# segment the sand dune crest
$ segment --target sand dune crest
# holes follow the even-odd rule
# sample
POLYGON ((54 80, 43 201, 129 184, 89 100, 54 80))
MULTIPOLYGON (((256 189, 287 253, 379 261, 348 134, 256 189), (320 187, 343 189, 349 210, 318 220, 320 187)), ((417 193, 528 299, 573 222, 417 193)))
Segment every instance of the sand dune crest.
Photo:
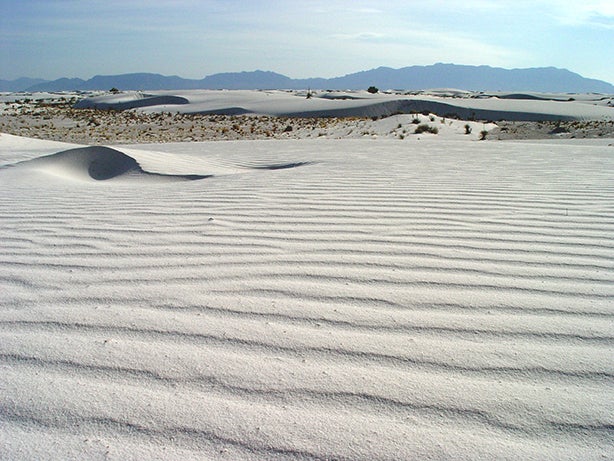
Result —
POLYGON ((181 105, 190 103, 186 98, 180 96, 163 94, 163 95, 144 94, 139 92, 130 92, 117 95, 114 94, 85 99, 78 102, 74 107, 82 109, 87 108, 109 110, 107 109, 120 110, 126 110, 143 107, 167 105, 181 105))
POLYGON ((153 176, 161 178, 180 180, 187 180, 204 179, 207 175, 188 174, 184 175, 175 175, 146 171, 142 168, 135 158, 112 148, 101 146, 91 146, 80 148, 71 149, 6 166, 4 168, 10 167, 34 169, 41 172, 72 179, 104 181, 124 176, 139 177, 153 176))
MULTIPOLYGON (((0 166, 0 170, 16 169, 22 173, 32 171, 72 180, 91 181, 103 181, 115 179, 155 179, 169 181, 197 180, 217 176, 221 176, 262 171, 271 171, 296 168, 314 163, 309 161, 270 161, 255 159, 248 162, 239 162, 235 164, 198 157, 184 158, 182 162, 176 162, 176 156, 166 153, 121 148, 125 152, 105 146, 90 146, 65 150, 56 153, 14 163, 10 163, 0 166)), ((23 179, 30 176, 18 173, 18 178, 23 179)))

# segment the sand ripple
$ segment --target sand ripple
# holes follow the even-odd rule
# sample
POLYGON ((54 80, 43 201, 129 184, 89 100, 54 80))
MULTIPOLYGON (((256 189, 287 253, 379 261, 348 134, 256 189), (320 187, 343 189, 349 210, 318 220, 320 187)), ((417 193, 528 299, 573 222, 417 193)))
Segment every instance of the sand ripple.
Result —
POLYGON ((399 142, 306 141, 248 142, 140 146, 140 150, 96 147, 66 151, 0 170, 0 366, 3 459, 54 458, 170 459, 604 459, 613 454, 614 252, 614 161, 609 148, 559 144, 473 143, 436 142, 408 147, 399 142), (151 173, 212 175, 205 181, 158 182, 141 188, 138 181, 92 181, 92 162, 103 157, 110 162, 93 176, 144 177, 151 173), (28 181, 31 166, 68 170, 89 180, 28 181))

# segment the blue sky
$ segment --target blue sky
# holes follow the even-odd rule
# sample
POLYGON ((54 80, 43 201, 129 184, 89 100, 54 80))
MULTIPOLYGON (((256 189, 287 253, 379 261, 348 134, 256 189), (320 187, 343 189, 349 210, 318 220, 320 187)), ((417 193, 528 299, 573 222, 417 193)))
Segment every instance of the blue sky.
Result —
POLYGON ((239 0, 212 1, 204 0, 0 0, 0 78, 9 79, 25 76, 53 79, 65 76, 87 78, 100 74, 152 72, 198 79, 214 73, 261 69, 274 71, 296 78, 337 76, 381 66, 402 67, 440 62, 516 68, 550 66, 566 68, 584 76, 614 82, 614 0, 437 0, 369 1, 315 0, 311 1, 239 0))

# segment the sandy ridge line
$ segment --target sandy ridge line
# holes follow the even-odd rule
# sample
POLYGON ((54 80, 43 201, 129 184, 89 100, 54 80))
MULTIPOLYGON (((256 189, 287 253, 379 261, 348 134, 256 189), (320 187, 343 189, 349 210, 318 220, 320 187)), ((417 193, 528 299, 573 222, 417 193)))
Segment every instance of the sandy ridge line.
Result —
MULTIPOLYGON (((78 322, 67 323, 51 321, 36 322, 21 322, 21 329, 5 333, 4 337, 11 338, 15 345, 24 341, 19 338, 25 333, 40 332, 50 333, 69 332, 78 335, 89 333, 102 334, 118 339, 149 341, 153 343, 168 342, 198 345, 206 344, 210 346, 255 352, 273 352, 296 357, 307 357, 339 360, 343 359, 353 363, 357 361, 419 369, 451 372, 470 375, 504 377, 518 379, 563 379, 599 381, 605 382, 614 379, 614 372, 595 365, 584 370, 585 364, 580 360, 571 367, 566 369, 551 365, 533 365, 517 366, 504 364, 496 365, 481 365, 475 360, 480 351, 473 351, 472 359, 467 362, 444 360, 412 353, 399 354, 399 351, 355 348, 338 342, 334 345, 323 343, 318 344, 313 338, 293 341, 268 341, 236 333, 216 332, 199 332, 111 325, 100 325, 78 322)), ((596 344, 584 348, 594 353, 599 350, 605 361, 605 353, 596 344)), ((14 329, 18 325, 6 325, 14 329)))
MULTIPOLYGON (((243 319, 253 321, 262 320, 309 328, 320 327, 342 331, 408 333, 430 336, 441 334, 451 334, 459 338, 472 339, 477 334, 487 338, 500 338, 504 339, 517 338, 525 340, 537 340, 542 343, 549 342, 568 342, 581 344, 590 343, 608 345, 614 340, 614 336, 607 333, 605 327, 600 328, 593 322, 584 329, 582 324, 577 326, 579 331, 572 332, 549 330, 529 329, 521 324, 515 325, 512 318, 507 319, 508 324, 497 324, 466 327, 455 325, 437 324, 431 321, 421 324, 416 320, 408 320, 400 319, 387 324, 368 319, 362 320, 347 320, 315 315, 301 315, 285 313, 225 308, 206 306, 190 306, 174 307, 154 306, 146 310, 153 312, 179 313, 195 313, 201 317, 209 317, 218 320, 229 318, 236 320, 243 319)), ((49 325, 48 321, 20 320, 2 319, 0 323, 1 328, 25 326, 49 325)), ((543 316, 542 312, 515 312, 515 316, 543 316)), ((596 316, 595 319, 602 319, 604 316, 596 316)), ((63 325, 70 325, 68 319, 63 325)), ((562 328, 555 325, 551 328, 562 328)))
POLYGON ((178 386, 195 391, 214 392, 221 396, 229 395, 248 399, 252 398, 273 403, 286 402, 302 402, 314 404, 319 407, 351 406, 356 411, 402 414, 408 411, 415 414, 427 416, 446 417, 450 423, 483 425, 496 430, 527 436, 532 435, 537 430, 541 432, 552 432, 562 436, 575 437, 579 431, 592 438, 608 440, 614 433, 614 424, 567 423, 559 421, 543 420, 529 428, 522 425, 508 422, 489 411, 444 405, 417 403, 365 392, 341 391, 329 391, 298 387, 269 389, 226 382, 215 375, 200 375, 193 377, 180 377, 174 378, 162 375, 152 370, 115 366, 91 365, 69 360, 49 360, 31 356, 24 356, 13 354, 0 354, 0 360, 20 365, 32 366, 43 369, 48 374, 50 369, 56 372, 77 373, 95 378, 102 377, 106 380, 115 378, 124 382, 129 378, 135 385, 142 385, 143 380, 158 384, 165 388, 174 388, 178 386))

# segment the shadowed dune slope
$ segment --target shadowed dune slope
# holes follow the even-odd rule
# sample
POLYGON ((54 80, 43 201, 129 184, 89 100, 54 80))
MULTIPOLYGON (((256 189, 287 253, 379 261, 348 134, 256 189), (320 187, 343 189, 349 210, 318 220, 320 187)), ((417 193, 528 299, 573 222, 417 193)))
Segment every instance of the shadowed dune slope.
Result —
POLYGON ((178 156, 167 153, 121 147, 122 151, 104 146, 91 146, 71 149, 18 162, 0 165, 0 172, 11 170, 16 173, 19 180, 28 180, 32 171, 65 179, 87 181, 128 180, 148 180, 177 181, 205 179, 214 176, 221 176, 296 168, 314 163, 296 160, 275 161, 271 162, 255 159, 245 162, 212 161, 200 156, 178 156))
POLYGON ((134 92, 89 97, 77 103, 76 108, 123 109, 136 109, 147 113, 172 112, 191 114, 211 114, 234 115, 252 114, 303 118, 318 117, 382 117, 398 114, 408 114, 426 111, 450 118, 489 120, 530 121, 565 120, 612 120, 614 113, 612 108, 595 96, 579 95, 514 93, 470 94, 460 97, 457 90, 441 90, 430 93, 412 94, 370 94, 366 92, 352 92, 316 93, 308 99, 303 92, 290 92, 278 90, 264 91, 245 91, 185 90, 153 92, 149 94, 134 92))
POLYGON ((175 180, 192 180, 205 178, 209 175, 188 174, 184 175, 174 175, 145 171, 139 164, 136 159, 117 150, 102 146, 87 147, 71 149, 2 167, 6 169, 10 167, 31 169, 54 175, 73 179, 102 181, 122 177, 145 177, 150 176, 175 180))
POLYGON ((113 95, 106 95, 101 97, 84 99, 75 104, 75 108, 85 109, 86 108, 109 110, 107 109, 120 110, 126 110, 143 107, 166 105, 181 105, 190 103, 187 99, 180 96, 170 95, 155 95, 136 93, 131 93, 119 96, 113 95))

